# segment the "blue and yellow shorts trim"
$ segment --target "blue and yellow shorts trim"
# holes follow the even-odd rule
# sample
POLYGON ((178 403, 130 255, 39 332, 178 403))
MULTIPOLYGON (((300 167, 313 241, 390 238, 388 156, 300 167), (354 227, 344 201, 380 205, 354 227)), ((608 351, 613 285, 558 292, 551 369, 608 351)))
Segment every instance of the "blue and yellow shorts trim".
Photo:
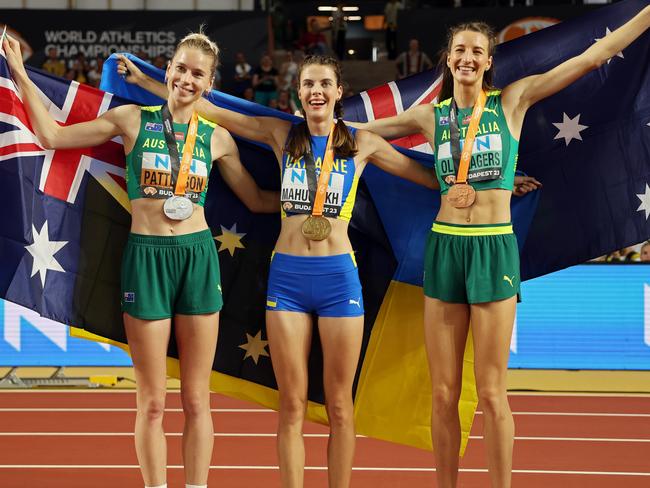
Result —
POLYGON ((519 253, 516 239, 511 223, 495 224, 468 225, 434 222, 426 247, 424 263, 424 294, 429 297, 452 303, 484 303, 506 299, 520 293, 519 253))
POLYGON ((363 297, 355 259, 353 253, 330 256, 297 256, 274 252, 271 263, 266 304, 266 309, 270 311, 286 311, 304 313, 312 313, 324 317, 345 317, 360 316, 364 314, 363 297))

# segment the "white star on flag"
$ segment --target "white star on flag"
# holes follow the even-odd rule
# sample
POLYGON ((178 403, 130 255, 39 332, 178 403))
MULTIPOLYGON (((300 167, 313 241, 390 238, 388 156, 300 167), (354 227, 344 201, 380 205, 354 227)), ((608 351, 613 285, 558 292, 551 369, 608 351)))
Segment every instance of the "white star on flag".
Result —
POLYGON ((646 183, 645 189, 645 193, 635 195, 640 199, 641 203, 637 210, 638 211, 645 211, 646 221, 650 215, 650 186, 646 183))
POLYGON ((579 121, 581 114, 579 114, 573 118, 569 118, 567 114, 563 112, 563 121, 560 123, 552 123, 559 131, 553 139, 559 139, 564 138, 567 147, 572 140, 575 139, 582 141, 582 138, 580 132, 588 128, 588 126, 579 124, 579 121))
POLYGON ((47 270, 66 272, 53 256, 66 245, 68 241, 49 241, 48 223, 46 220, 40 232, 37 231, 32 223, 32 232, 34 241, 31 245, 25 246, 27 251, 33 256, 33 263, 31 277, 39 272, 42 285, 44 288, 47 270))
MULTIPOLYGON (((612 32, 610 30, 608 26, 606 29, 605 37, 609 36, 612 32)), ((621 50, 615 55, 617 56, 624 59, 624 56, 621 50)), ((610 58, 607 60, 607 64, 609 64, 610 63, 612 58, 610 58)), ((595 40, 596 42, 604 38, 596 38, 595 40)))

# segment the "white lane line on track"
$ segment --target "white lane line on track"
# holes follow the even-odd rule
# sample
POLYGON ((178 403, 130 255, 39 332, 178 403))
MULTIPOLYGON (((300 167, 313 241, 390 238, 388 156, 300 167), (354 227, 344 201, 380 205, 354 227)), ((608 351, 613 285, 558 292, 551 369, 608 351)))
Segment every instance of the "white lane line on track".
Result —
MULTIPOLYGON (((594 412, 518 412, 514 411, 512 415, 525 416, 565 416, 588 417, 619 417, 642 418, 650 418, 650 413, 616 413, 594 412)), ((117 407, 113 408, 47 408, 44 407, 33 408, 0 408, 0 412, 83 412, 136 412, 136 408, 117 407)), ((214 408, 210 412, 223 413, 274 413, 273 410, 262 408, 214 408)), ((166 408, 164 412, 183 412, 182 408, 166 408)), ((483 411, 477 411, 475 415, 483 415, 483 411)))
MULTIPOLYGON (((538 470, 514 469, 512 473, 519 474, 540 474, 563 475, 584 475, 607 476, 627 476, 650 477, 650 472, 622 472, 588 471, 550 470, 538 470)), ((139 465, 0 465, 0 469, 140 469, 139 465)), ((395 471, 398 472, 435 472, 436 468, 400 468, 378 467, 353 467, 352 471, 387 472, 395 471)), ((209 469, 218 470, 279 470, 278 466, 246 466, 242 465, 230 466, 225 466, 211 465, 209 469)), ((476 473, 486 473, 489 471, 485 468, 460 468, 459 472, 476 473)), ((304 470, 317 471, 325 471, 329 468, 325 466, 306 466, 304 470)), ((183 469, 183 465, 168 465, 167 469, 183 469)))
MULTIPOLYGON (((0 432, 0 437, 111 437, 134 437, 134 432, 0 432)), ((619 443, 650 443, 650 438, 598 438, 576 437, 558 437, 536 436, 515 436, 515 441, 541 441, 572 442, 597 442, 606 443, 610 442, 619 443)), ((260 437, 264 438, 271 437, 276 437, 276 433, 214 433, 215 437, 251 438, 260 437)), ((326 438, 330 435, 326 433, 309 433, 302 435, 306 438, 326 438)), ((171 437, 182 437, 182 432, 166 432, 164 436, 171 437)), ((482 440, 484 436, 470 436, 470 440, 482 440)), ((367 436, 357 434, 356 437, 362 439, 367 438, 367 436)))

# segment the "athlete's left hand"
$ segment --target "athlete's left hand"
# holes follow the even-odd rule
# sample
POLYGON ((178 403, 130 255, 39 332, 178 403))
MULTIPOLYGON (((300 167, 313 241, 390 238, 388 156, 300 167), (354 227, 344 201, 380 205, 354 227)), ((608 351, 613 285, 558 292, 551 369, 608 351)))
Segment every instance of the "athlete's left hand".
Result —
POLYGON ((527 176, 515 176, 514 181, 513 195, 518 196, 522 196, 530 192, 542 187, 541 183, 533 177, 527 176))

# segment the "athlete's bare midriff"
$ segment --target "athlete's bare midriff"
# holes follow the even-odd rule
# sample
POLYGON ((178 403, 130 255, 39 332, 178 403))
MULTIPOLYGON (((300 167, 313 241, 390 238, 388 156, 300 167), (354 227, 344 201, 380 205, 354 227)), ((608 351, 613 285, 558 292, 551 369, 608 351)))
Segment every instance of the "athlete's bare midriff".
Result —
POLYGON ((132 217, 131 230, 132 233, 147 235, 172 236, 187 234, 204 230, 209 228, 206 222, 203 206, 193 204, 194 210, 192 216, 185 220, 179 221, 169 219, 163 212, 164 199, 148 199, 143 198, 131 200, 132 217))
POLYGON ((469 207, 460 209, 452 206, 448 201, 446 195, 441 195, 441 206, 436 218, 437 222, 443 222, 455 224, 473 225, 488 224, 507 223, 511 221, 510 207, 511 191, 502 189, 491 189, 476 192, 476 199, 473 205, 469 207))
POLYGON ((296 215, 282 219, 280 235, 275 246, 275 251, 281 253, 302 256, 325 256, 349 253, 353 250, 347 234, 348 228, 348 221, 328 218, 332 228, 330 235, 325 239, 321 241, 312 241, 307 239, 302 233, 302 225, 309 215, 296 215))

